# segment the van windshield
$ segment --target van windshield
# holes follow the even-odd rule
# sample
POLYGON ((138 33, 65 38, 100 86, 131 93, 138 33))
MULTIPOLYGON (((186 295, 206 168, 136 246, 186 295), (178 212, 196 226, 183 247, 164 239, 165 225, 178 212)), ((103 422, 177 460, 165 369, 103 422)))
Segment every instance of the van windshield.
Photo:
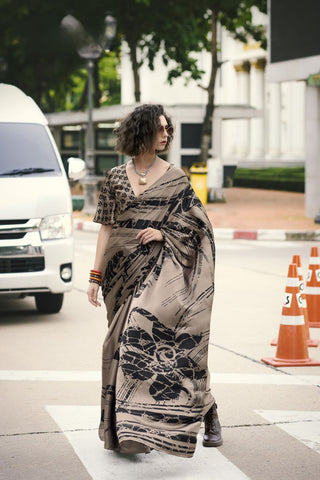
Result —
POLYGON ((62 174, 57 158, 46 129, 43 125, 36 124, 16 123, 0 123, 0 175, 5 177, 26 175, 31 176, 57 176, 62 174))

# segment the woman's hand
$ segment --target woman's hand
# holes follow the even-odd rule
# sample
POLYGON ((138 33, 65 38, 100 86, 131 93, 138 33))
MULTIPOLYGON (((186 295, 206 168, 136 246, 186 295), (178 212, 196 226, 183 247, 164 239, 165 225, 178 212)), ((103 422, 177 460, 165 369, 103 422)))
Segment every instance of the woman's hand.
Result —
POLYGON ((138 242, 141 244, 146 244, 152 241, 163 241, 163 236, 160 230, 155 229, 151 227, 145 228, 147 229, 142 230, 137 234, 136 239, 140 241, 138 242))
POLYGON ((90 282, 87 291, 88 299, 91 304, 96 307, 99 306, 100 308, 101 304, 97 299, 99 289, 99 285, 96 283, 90 282))

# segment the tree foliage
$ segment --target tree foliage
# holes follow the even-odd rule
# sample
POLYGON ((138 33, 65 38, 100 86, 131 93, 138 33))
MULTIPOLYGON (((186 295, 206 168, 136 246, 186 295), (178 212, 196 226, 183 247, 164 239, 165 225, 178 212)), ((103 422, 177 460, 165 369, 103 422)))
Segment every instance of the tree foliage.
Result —
MULTIPOLYGON (((72 44, 66 41, 61 33, 60 24, 63 17, 70 12, 82 21, 89 33, 98 38, 103 32, 106 9, 108 3, 100 0, 92 0, 93 6, 82 0, 55 0, 55 2, 45 2, 41 0, 0 0, 0 58, 2 59, 1 80, 16 85, 34 98, 44 111, 62 110, 71 105, 69 100, 75 97, 76 101, 73 107, 83 106, 86 92, 82 92, 82 102, 77 103, 77 93, 81 84, 85 91, 86 75, 85 65, 72 44)), ((109 98, 113 93, 115 102, 119 101, 120 81, 116 78, 116 69, 119 62, 115 56, 104 57, 100 62, 101 66, 96 68, 97 74, 96 87, 97 91, 100 84, 104 97, 107 89, 110 93, 108 101, 113 101, 109 98), (113 71, 110 79, 104 72, 107 63, 113 71), (101 78, 106 82, 101 86, 101 78)))
POLYGON ((193 54, 208 48, 208 15, 202 4, 202 0, 198 3, 193 0, 176 1, 172 0, 167 1, 165 6, 155 0, 149 0, 149 7, 152 11, 152 20, 153 24, 151 33, 148 37, 144 37, 139 46, 146 51, 149 67, 152 71, 154 68, 154 61, 157 54, 161 52, 162 60, 165 65, 170 66, 168 70, 168 81, 172 84, 174 79, 184 75, 187 81, 191 79, 195 80, 199 80, 204 72, 200 70, 196 59, 193 54))
POLYGON ((267 0, 229 0, 226 2, 221 2, 218 19, 221 24, 234 36, 234 38, 244 43, 247 43, 249 38, 261 43, 261 48, 266 49, 267 42, 265 29, 263 25, 255 25, 252 21, 252 8, 257 7, 261 12, 266 13, 267 11, 267 0))
POLYGON ((109 9, 116 18, 118 31, 112 54, 104 55, 95 67, 94 80, 95 105, 118 103, 120 99, 120 89, 117 71, 119 63, 121 41, 125 39, 129 47, 134 79, 136 102, 140 101, 140 83, 139 68, 146 61, 150 69, 154 69, 156 55, 160 54, 163 62, 168 68, 168 80, 171 84, 175 79, 182 76, 187 80, 200 80, 204 72, 200 69, 194 53, 206 50, 211 54, 211 75, 207 89, 208 99, 202 139, 202 159, 207 158, 214 107, 214 89, 216 74, 218 70, 216 28, 218 21, 238 39, 244 42, 250 37, 261 42, 261 46, 266 47, 264 27, 252 25, 251 8, 256 5, 261 11, 266 11, 266 0, 179 0, 91 0, 90 5, 84 0, 56 0, 50 3, 39 0, 0 0, 0 55, 2 59, 1 80, 16 85, 33 97, 44 111, 55 111, 67 109, 81 109, 85 107, 87 74, 85 65, 77 53, 76 48, 61 35, 60 24, 63 17, 69 12, 82 22, 86 31, 95 39, 99 39, 103 32, 105 15, 109 9))

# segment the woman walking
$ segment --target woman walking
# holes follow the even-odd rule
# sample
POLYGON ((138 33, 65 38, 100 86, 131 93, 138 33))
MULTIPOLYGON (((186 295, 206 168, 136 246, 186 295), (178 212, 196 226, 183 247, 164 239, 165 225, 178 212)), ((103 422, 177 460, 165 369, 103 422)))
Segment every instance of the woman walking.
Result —
POLYGON ((204 446, 217 446, 222 444, 220 428, 215 403, 210 391, 207 359, 210 321, 214 287, 214 243, 212 229, 204 208, 191 187, 185 173, 157 156, 169 148, 173 135, 172 121, 160 105, 143 105, 138 107, 123 120, 115 131, 117 137, 116 151, 133 158, 128 163, 112 169, 107 175, 101 191, 94 221, 100 223, 94 267, 90 274, 88 297, 91 304, 100 306, 97 297, 100 284, 107 311, 108 331, 103 348, 102 387, 100 437, 106 448, 126 453, 147 453, 154 449, 178 456, 191 457, 195 449, 197 436, 203 416, 205 421, 204 446))

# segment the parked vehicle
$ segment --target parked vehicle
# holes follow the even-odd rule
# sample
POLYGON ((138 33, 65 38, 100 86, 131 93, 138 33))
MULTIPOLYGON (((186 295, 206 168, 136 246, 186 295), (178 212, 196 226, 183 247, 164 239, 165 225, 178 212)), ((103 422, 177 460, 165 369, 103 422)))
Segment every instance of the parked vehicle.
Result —
MULTIPOLYGON (((65 292, 72 289, 73 261, 72 206, 70 190, 67 176, 56 145, 50 131, 45 117, 33 100, 13 85, 0 84, 0 302, 3 295, 23 298, 28 295, 34 296, 37 310, 44 313, 57 313, 61 308, 65 292)), ((77 178, 79 178, 79 170, 84 170, 84 163, 77 159, 70 162, 70 172, 73 172, 76 163, 77 178)))

